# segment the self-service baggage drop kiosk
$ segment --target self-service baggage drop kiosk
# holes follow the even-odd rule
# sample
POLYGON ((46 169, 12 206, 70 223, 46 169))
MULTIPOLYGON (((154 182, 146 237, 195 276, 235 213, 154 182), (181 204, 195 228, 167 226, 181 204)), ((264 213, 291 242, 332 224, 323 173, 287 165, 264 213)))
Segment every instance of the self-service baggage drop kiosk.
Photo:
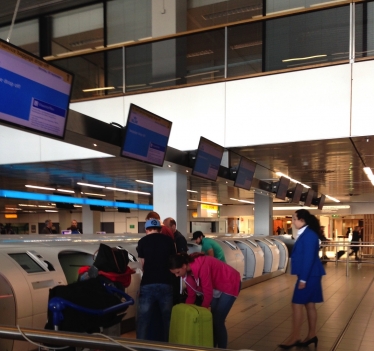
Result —
POLYGON ((276 244, 272 241, 265 237, 264 237, 255 236, 251 238, 260 246, 264 253, 264 268, 263 273, 269 273, 277 271, 279 266, 279 250, 276 244))
POLYGON ((251 239, 247 238, 241 239, 234 239, 235 244, 239 247, 243 254, 245 263, 244 269, 244 273, 243 280, 248 279, 255 278, 262 275, 264 268, 264 253, 258 243, 251 239))
POLYGON ((212 239, 214 240, 219 243, 219 244, 222 248, 224 252, 226 263, 233 267, 234 268, 239 272, 241 277, 243 278, 244 272, 244 257, 241 250, 239 248, 235 243, 234 241, 228 240, 224 237, 217 239, 212 239))
POLYGON ((278 248, 279 252, 279 264, 278 269, 286 269, 288 264, 288 260, 289 256, 287 247, 284 242, 283 242, 275 237, 269 237, 268 239, 275 243, 278 248))

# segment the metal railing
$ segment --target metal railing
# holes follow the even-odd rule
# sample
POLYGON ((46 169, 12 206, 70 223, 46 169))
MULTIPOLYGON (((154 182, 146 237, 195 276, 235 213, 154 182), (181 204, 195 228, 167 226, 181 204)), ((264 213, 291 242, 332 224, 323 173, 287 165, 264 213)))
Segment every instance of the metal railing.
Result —
POLYGON ((328 251, 334 251, 335 255, 333 261, 336 265, 339 262, 346 262, 346 276, 349 277, 349 263, 358 263, 360 269, 362 263, 374 264, 374 254, 363 253, 363 248, 374 248, 374 242, 365 242, 359 241, 361 242, 339 241, 325 241, 320 244, 322 251, 322 261, 327 262, 331 262, 331 259, 327 259, 325 254, 327 246, 334 249, 328 251), (354 260, 350 259, 350 250, 358 247, 358 252, 359 260, 354 260), (342 251, 346 251, 340 255, 342 256, 345 255, 345 259, 341 261, 338 253, 342 251), (363 260, 366 258, 373 258, 373 260, 363 260))
POLYGON ((0 339, 6 339, 26 341, 28 339, 35 344, 52 345, 55 346, 43 346, 41 350, 51 350, 60 349, 64 346, 87 348, 99 350, 114 350, 116 351, 125 349, 133 351, 136 350, 173 351, 216 350, 214 349, 184 345, 180 345, 158 342, 147 342, 140 340, 117 337, 109 337, 103 334, 82 334, 69 332, 34 329, 21 327, 21 329, 13 326, 0 325, 0 339))

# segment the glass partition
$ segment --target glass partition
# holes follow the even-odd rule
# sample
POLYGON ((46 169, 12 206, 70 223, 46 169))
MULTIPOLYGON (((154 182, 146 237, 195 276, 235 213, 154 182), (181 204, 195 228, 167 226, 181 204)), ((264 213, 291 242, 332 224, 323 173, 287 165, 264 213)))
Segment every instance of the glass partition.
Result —
MULTIPOLYGON (((275 14, 288 11, 297 10, 313 7, 326 4, 331 4, 335 2, 342 2, 342 0, 285 0, 266 0, 266 15, 275 14)), ((348 3, 351 0, 347 0, 348 3)))
MULTIPOLYGON (((17 24, 15 24, 12 30, 11 34, 10 43, 19 47, 39 57, 39 23, 37 19, 28 21, 17 24)), ((0 27, 0 39, 6 40, 9 34, 10 26, 0 27)))
POLYGON ((57 55, 62 53, 78 51, 90 48, 104 47, 104 24, 103 5, 101 4, 91 6, 60 13, 52 16, 52 46, 51 44, 52 55, 57 55))
POLYGON ((355 57, 358 58, 369 57, 374 56, 374 2, 367 2, 363 3, 355 4, 355 57))
POLYGON ((141 89, 158 88, 201 82, 207 82, 223 78, 224 76, 224 54, 225 40, 224 29, 195 34, 162 41, 127 47, 125 51, 125 60, 126 70, 125 79, 127 92, 141 89))
POLYGON ((279 18, 265 21, 265 35, 264 58, 264 72, 272 71, 290 68, 295 68, 315 64, 331 62, 349 59, 349 40, 350 18, 350 10, 349 6, 345 6, 336 8, 279 18))

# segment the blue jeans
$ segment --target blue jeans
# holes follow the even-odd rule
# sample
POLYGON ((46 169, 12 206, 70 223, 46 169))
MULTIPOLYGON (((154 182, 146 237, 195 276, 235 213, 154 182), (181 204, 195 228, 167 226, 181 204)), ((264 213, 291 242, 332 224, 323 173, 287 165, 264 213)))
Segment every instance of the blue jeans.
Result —
POLYGON ((173 290, 171 285, 165 284, 149 284, 140 287, 137 312, 137 339, 150 340, 168 341, 171 313, 173 302, 173 290), (156 322, 159 335, 155 336, 154 331, 156 322))
POLYGON ((222 293, 219 298, 213 298, 211 305, 211 310, 213 318, 213 329, 214 343, 214 347, 222 348, 226 349, 228 341, 227 332, 225 325, 225 320, 230 310, 236 299, 236 297, 222 293))

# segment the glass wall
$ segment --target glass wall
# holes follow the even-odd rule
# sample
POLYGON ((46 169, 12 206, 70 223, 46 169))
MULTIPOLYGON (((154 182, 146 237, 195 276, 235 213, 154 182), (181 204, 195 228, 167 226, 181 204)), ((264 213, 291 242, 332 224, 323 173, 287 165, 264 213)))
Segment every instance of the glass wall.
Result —
POLYGON ((358 58, 369 57, 374 56, 374 2, 369 2, 365 3, 356 4, 355 9, 355 57, 358 58))
POLYGON ((52 16, 52 40, 51 55, 57 55, 62 53, 71 52, 92 48, 99 48, 104 46, 104 25, 103 4, 98 4, 96 5, 82 8, 57 14, 52 16))
POLYGON ((163 88, 161 87, 201 82, 207 82, 225 77, 224 76, 224 67, 225 29, 218 30, 195 34, 157 42, 128 47, 125 49, 125 70, 126 92, 142 89, 163 88))
POLYGON ((349 6, 335 8, 269 20, 265 22, 265 50, 263 60, 264 71, 270 71, 336 61, 341 60, 349 60, 349 43, 350 11, 349 6))
MULTIPOLYGON (((10 43, 30 52, 35 55, 39 57, 39 24, 37 19, 28 21, 17 24, 13 27, 10 39, 10 43)), ((0 39, 6 40, 9 34, 10 26, 0 28, 0 39)))
MULTIPOLYGON (((313 7, 326 4, 326 3, 331 4, 335 2, 341 2, 345 0, 266 0, 266 13, 267 15, 279 13, 287 11, 296 10, 313 7)), ((348 3, 351 0, 347 0, 348 3)))

